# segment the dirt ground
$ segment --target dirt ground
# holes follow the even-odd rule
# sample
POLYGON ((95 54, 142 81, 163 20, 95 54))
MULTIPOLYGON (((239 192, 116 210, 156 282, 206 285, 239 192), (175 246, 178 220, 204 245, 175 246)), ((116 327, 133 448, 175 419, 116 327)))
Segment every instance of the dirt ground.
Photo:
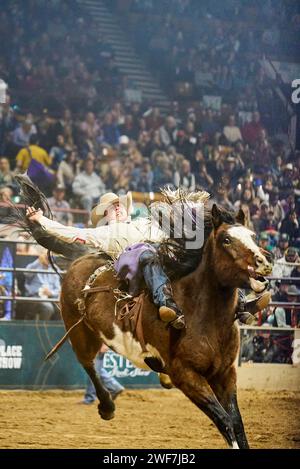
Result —
MULTIPOLYGON (((1 406, 0 423, 0 448, 128 448, 132 449, 143 448, 189 449, 200 448, 226 448, 224 441, 208 418, 177 390, 126 390, 118 399, 115 419, 108 421, 103 421, 98 417, 96 404, 86 406, 79 403, 82 397, 82 391, 45 391, 41 392, 17 391, 0 391, 1 406)), ((300 393, 284 392, 275 393, 250 391, 240 391, 239 396, 240 407, 251 448, 300 448, 300 393)))

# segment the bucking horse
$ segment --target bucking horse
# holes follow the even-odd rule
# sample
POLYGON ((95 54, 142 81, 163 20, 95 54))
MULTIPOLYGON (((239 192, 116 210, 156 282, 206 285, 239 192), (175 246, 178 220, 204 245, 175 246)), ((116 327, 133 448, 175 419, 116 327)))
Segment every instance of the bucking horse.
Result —
MULTIPOLYGON (((271 273, 272 267, 264 252, 257 246, 254 233, 245 226, 245 218, 242 210, 237 214, 230 213, 214 204, 211 209, 205 209, 205 230, 204 243, 199 252, 190 252, 183 247, 174 251, 168 261, 174 272, 184 273, 180 278, 173 276, 172 286, 175 300, 184 313, 187 328, 180 330, 169 327, 159 319, 157 310, 146 293, 137 302, 140 308, 136 327, 132 328, 132 321, 120 320, 116 313, 116 292, 124 289, 112 268, 105 267, 112 262, 108 255, 102 252, 92 252, 83 245, 67 244, 46 233, 37 223, 30 222, 21 210, 17 216, 18 224, 31 233, 38 243, 51 250, 74 260, 63 279, 60 299, 61 313, 67 333, 77 358, 94 384, 99 402, 98 411, 102 419, 108 420, 114 418, 115 404, 94 368, 94 359, 103 343, 119 354, 123 355, 138 367, 149 369, 145 362, 145 352, 158 363, 156 371, 160 371, 202 411, 211 419, 231 448, 249 448, 237 400, 237 380, 235 363, 239 346, 239 331, 234 318, 238 299, 238 288, 249 288, 260 293, 265 287, 265 276, 271 273), (180 269, 185 264, 194 266, 186 271, 180 269), (137 333, 139 327, 142 331, 143 342, 137 333)), ((47 217, 51 215, 42 193, 25 178, 19 177, 18 181, 21 186, 25 203, 42 209, 47 217)), ((119 304, 124 312, 127 301, 125 294, 119 304)))

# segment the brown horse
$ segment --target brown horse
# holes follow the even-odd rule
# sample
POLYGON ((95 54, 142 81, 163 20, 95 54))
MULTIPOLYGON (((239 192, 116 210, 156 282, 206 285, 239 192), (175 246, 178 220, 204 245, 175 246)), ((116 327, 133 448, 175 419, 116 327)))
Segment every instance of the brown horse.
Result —
MULTIPOLYGON (((234 321, 238 297, 237 288, 251 288, 259 293, 264 287, 262 276, 271 274, 272 266, 254 241, 254 233, 244 226, 244 216, 241 210, 236 218, 214 205, 208 216, 209 222, 205 228, 205 241, 200 253, 184 253, 193 267, 193 271, 173 283, 175 300, 183 311, 186 319, 186 328, 180 331, 167 327, 158 317, 157 309, 146 296, 142 317, 144 339, 148 353, 162 364, 161 372, 170 377, 172 383, 212 420, 231 448, 249 448, 237 402, 236 375, 235 363, 239 345, 239 331, 234 321)), ((115 405, 94 369, 94 359, 103 343, 126 357, 139 367, 148 368, 144 360, 145 354, 139 341, 126 325, 116 320, 115 313, 116 298, 110 288, 118 288, 120 283, 112 271, 104 271, 96 280, 92 287, 109 285, 110 291, 95 292, 87 296, 85 304, 86 317, 70 331, 70 340, 78 359, 94 383, 99 401, 99 413, 102 418, 108 420, 114 417, 115 405)), ((88 279, 98 267, 107 263, 107 255, 88 254, 72 263, 63 281, 61 296, 62 317, 68 330, 83 318, 77 302, 88 279)), ((89 251, 83 245, 67 245, 45 232, 18 212, 16 220, 26 229, 32 233, 39 243, 56 252, 67 253, 70 259, 89 251)), ((47 216, 47 207, 42 195, 28 180, 19 178, 25 201, 30 205, 41 206, 47 216)), ((181 267, 178 262, 174 269, 179 271, 181 267)))
MULTIPOLYGON (((186 320, 186 329, 181 331, 166 327, 158 318, 157 309, 146 297, 143 311, 142 322, 145 342, 148 351, 163 363, 163 372, 169 376, 173 384, 213 421, 225 439, 232 448, 249 448, 237 402, 236 375, 235 362, 239 345, 239 331, 234 321, 237 301, 237 288, 261 287, 260 276, 269 274, 271 270, 270 264, 253 239, 254 234, 235 220, 223 220, 223 213, 214 205, 212 211, 212 220, 213 228, 205 243, 202 260, 194 272, 173 283, 175 299, 184 312, 186 320)), ((70 340, 78 359, 94 383, 99 401, 99 413, 103 419, 111 419, 114 415, 115 406, 108 392, 102 384, 95 372, 93 361, 102 344, 106 344, 116 352, 125 356, 141 369, 146 367, 141 346, 130 331, 115 322, 115 299, 112 292, 98 292, 88 296, 86 303, 87 319, 70 332, 70 340)), ((106 260, 89 255, 75 261, 64 278, 61 296, 62 315, 67 330, 78 321, 80 315, 75 304, 88 278, 106 260)), ((119 283, 111 271, 102 274, 94 285, 109 285, 117 288, 119 283)))

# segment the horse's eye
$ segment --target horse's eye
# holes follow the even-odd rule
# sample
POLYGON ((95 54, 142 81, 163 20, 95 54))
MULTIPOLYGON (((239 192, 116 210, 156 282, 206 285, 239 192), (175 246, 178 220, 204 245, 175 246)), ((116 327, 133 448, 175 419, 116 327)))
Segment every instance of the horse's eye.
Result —
POLYGON ((225 238, 224 239, 223 244, 228 246, 229 245, 231 244, 231 239, 227 237, 225 238))

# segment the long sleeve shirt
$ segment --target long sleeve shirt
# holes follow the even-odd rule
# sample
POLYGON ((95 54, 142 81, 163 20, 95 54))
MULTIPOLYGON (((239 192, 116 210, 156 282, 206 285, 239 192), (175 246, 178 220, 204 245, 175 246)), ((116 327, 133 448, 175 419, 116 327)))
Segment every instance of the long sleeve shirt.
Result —
POLYGON ((132 221, 110 223, 107 225, 94 228, 78 228, 69 226, 65 226, 59 223, 49 219, 43 216, 40 221, 43 228, 49 233, 68 243, 79 242, 83 242, 90 246, 100 249, 114 257, 118 257, 121 252, 127 247, 138 242, 149 241, 160 242, 167 236, 158 227, 156 223, 152 223, 148 218, 139 218, 132 221))
MULTIPOLYGON (((60 280, 58 275, 54 274, 49 274, 48 272, 42 273, 25 273, 25 288, 26 296, 32 297, 35 296, 39 296, 39 289, 42 287, 47 286, 51 293, 51 297, 55 298, 59 296, 60 290, 60 280)), ((25 269, 33 269, 50 271, 54 272, 51 266, 47 268, 40 263, 39 258, 33 262, 27 265, 25 269)))
POLYGON ((87 174, 85 171, 78 174, 75 178, 72 186, 74 194, 82 197, 91 195, 94 198, 99 198, 105 191, 105 185, 99 176, 94 172, 91 174, 87 174))

